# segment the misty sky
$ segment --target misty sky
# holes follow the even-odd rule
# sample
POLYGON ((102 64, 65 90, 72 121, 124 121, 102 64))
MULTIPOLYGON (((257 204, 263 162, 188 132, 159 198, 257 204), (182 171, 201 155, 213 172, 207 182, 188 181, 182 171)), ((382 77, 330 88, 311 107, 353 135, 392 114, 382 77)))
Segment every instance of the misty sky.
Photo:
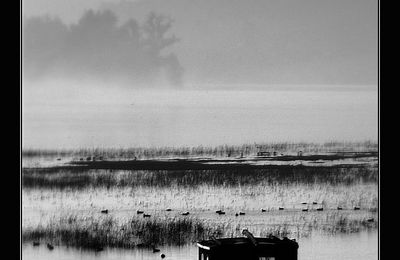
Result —
POLYGON ((23 12, 25 16, 43 15, 48 14, 59 17, 67 24, 76 23, 87 9, 110 9, 116 13, 120 23, 132 18, 142 21, 151 10, 166 15, 175 20, 170 31, 181 40, 173 45, 170 51, 176 54, 180 63, 184 69, 184 81, 187 85, 194 84, 344 84, 377 85, 377 0, 282 0, 278 1, 268 0, 207 0, 197 1, 175 0, 135 0, 127 1, 87 0, 83 1, 73 0, 23 0, 23 12))
POLYGON ((378 115, 377 102, 378 33, 377 0, 124 0, 23 0, 24 29, 23 36, 23 148, 127 147, 134 146, 183 146, 237 144, 259 142, 308 142, 377 140, 378 115))

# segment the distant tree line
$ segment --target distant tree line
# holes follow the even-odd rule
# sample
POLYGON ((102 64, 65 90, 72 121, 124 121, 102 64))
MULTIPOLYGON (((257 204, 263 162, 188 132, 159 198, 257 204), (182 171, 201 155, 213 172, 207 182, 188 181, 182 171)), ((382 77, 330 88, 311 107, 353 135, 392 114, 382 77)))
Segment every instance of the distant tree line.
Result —
POLYGON ((25 18, 23 26, 23 69, 24 77, 35 79, 48 76, 54 73, 74 77, 88 75, 103 79, 119 78, 131 82, 149 82, 163 74, 170 84, 178 86, 182 84, 183 69, 176 55, 171 52, 167 53, 167 48, 175 44, 179 40, 173 35, 167 35, 172 25, 172 20, 166 16, 150 13, 141 25, 135 19, 131 19, 119 25, 116 15, 109 10, 101 11, 87 10, 76 24, 66 25, 58 18, 46 16, 25 18))

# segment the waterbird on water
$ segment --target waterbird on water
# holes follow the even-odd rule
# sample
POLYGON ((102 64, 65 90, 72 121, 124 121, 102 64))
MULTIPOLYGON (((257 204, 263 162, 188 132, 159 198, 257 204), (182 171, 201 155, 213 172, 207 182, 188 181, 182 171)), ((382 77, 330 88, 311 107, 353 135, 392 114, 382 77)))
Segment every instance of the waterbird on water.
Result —
POLYGON ((165 258, 165 254, 161 254, 161 256, 160 254, 161 258, 165 258))
POLYGON ((316 209, 318 211, 323 211, 323 208, 321 207, 316 209))
POLYGON ((307 210, 308 212, 308 208, 303 208, 302 211, 306 212, 307 210))
POLYGON ((340 207, 337 207, 337 210, 342 210, 344 208, 340 207))
POLYGON ((143 218, 150 217, 152 216, 149 214, 143 214, 143 217, 145 217, 143 218))
POLYGON ((160 249, 156 248, 153 244, 153 253, 160 252, 160 249))
POLYGON ((356 206, 355 205, 354 210, 360 210, 360 207, 356 206))
POLYGON ((262 208, 261 207, 261 212, 266 212, 266 210, 262 208))
POLYGON ((101 213, 106 214, 108 214, 108 209, 104 210, 101 210, 101 213))
POLYGON ((33 246, 39 246, 40 244, 40 242, 35 242, 37 241, 33 242, 33 246))
POLYGON ((137 210, 137 214, 143 214, 144 212, 145 211, 137 210))
POLYGON ((239 212, 239 215, 245 215, 245 212, 239 212))
POLYGON ((184 212, 180 214, 183 215, 185 215, 183 216, 189 215, 189 212, 184 212))
POLYGON ((167 208, 166 211, 171 211, 171 209, 169 208, 167 208))
POLYGON ((284 207, 279 207, 279 210, 284 210, 284 207))
POLYGON ((48 243, 47 242, 47 247, 49 250, 53 250, 54 248, 54 246, 48 243))

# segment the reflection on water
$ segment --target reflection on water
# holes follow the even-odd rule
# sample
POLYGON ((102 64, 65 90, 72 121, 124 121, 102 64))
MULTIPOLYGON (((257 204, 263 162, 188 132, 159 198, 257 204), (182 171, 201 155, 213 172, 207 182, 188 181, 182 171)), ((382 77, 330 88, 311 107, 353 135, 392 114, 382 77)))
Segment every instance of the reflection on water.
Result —
POLYGON ((350 260, 367 260, 378 259, 378 232, 360 232, 362 233, 348 235, 322 236, 315 236, 310 239, 304 239, 299 241, 300 245, 299 250, 299 260, 329 260, 333 259, 350 260))
POLYGON ((174 247, 159 247, 161 252, 154 253, 148 249, 128 250, 112 249, 108 249, 101 252, 86 251, 63 247, 55 247, 54 251, 49 251, 45 245, 34 247, 30 245, 24 245, 22 251, 22 258, 25 260, 39 260, 37 259, 46 260, 54 259, 61 260, 74 260, 78 259, 93 260, 116 260, 141 259, 139 260, 161 259, 160 255, 162 253, 166 255, 166 259, 172 259, 187 260, 191 259, 196 260, 198 252, 196 246, 174 247))
MULTIPOLYGON (((314 234, 307 238, 301 238, 298 240, 299 244, 298 260, 332 260, 336 259, 347 260, 374 260, 378 259, 378 235, 375 230, 374 232, 362 232, 355 234, 340 234, 333 236, 314 234)), ((22 250, 22 258, 25 260, 35 260, 39 259, 44 260, 56 259, 61 260, 73 260, 77 259, 94 260, 111 260, 138 259, 142 260, 161 259, 159 254, 164 253, 167 259, 186 260, 191 259, 196 260, 198 252, 196 245, 185 246, 181 247, 164 247, 160 246, 161 252, 155 253, 148 249, 130 250, 108 249, 101 252, 86 251, 63 247, 56 247, 50 252, 45 245, 34 247, 29 244, 24 244, 22 250)))

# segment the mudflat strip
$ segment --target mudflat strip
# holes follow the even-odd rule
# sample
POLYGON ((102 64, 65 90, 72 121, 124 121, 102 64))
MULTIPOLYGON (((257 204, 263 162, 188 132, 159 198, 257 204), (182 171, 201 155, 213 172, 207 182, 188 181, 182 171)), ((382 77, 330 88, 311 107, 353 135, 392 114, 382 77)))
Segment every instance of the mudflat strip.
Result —
POLYGON ((297 167, 298 168, 316 167, 325 168, 341 168, 368 167, 377 165, 378 152, 370 152, 356 153, 352 153, 321 154, 298 156, 289 155, 281 156, 234 158, 205 158, 185 159, 179 158, 157 159, 135 160, 113 160, 79 161, 71 161, 60 165, 49 167, 45 167, 49 170, 73 169, 80 170, 100 169, 131 170, 219 170, 242 169, 262 169, 289 168, 297 167))

